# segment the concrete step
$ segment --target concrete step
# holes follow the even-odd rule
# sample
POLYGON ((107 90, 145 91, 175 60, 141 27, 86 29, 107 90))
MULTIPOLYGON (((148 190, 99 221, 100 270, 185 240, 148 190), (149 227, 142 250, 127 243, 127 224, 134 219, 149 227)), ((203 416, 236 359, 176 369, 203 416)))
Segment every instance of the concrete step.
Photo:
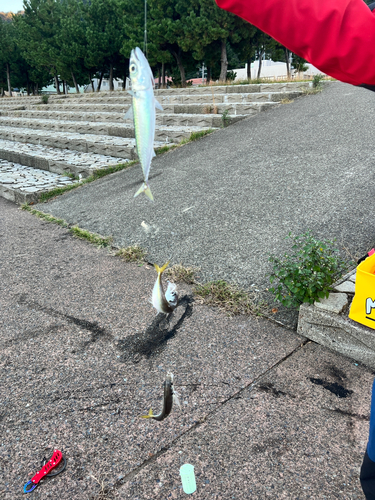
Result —
MULTIPOLYGON (((238 85, 237 84, 227 85, 194 86, 183 88, 158 89, 154 90, 155 96, 180 95, 188 95, 205 94, 212 95, 212 91, 216 94, 254 93, 259 92, 275 92, 298 91, 302 91, 312 87, 312 81, 300 82, 288 82, 275 83, 248 84, 238 85)), ((127 91, 117 90, 112 92, 108 91, 101 91, 98 93, 72 94, 65 96, 50 95, 50 102, 57 100, 72 99, 92 99, 105 100, 118 99, 124 96, 129 96, 127 91)))
MULTIPOLYGON (((284 99, 288 98, 292 99, 300 95, 303 90, 295 90, 256 92, 252 92, 220 93, 215 91, 216 87, 212 87, 212 93, 179 94, 178 89, 175 93, 163 94, 156 96, 162 106, 169 104, 204 104, 202 105, 232 103, 245 104, 251 102, 279 102, 284 99)), ((76 99, 72 98, 56 100, 50 100, 48 105, 37 103, 30 103, 29 108, 41 110, 45 107, 56 109, 59 108, 65 109, 72 106, 89 106, 98 105, 109 106, 114 109, 118 106, 129 106, 131 103, 131 95, 123 93, 116 98, 107 97, 101 97, 100 94, 92 94, 92 97, 76 99)))
POLYGON ((18 204, 36 202, 41 194, 58 187, 64 187, 73 184, 75 181, 66 176, 30 167, 26 167, 20 164, 0 159, 0 196, 18 204))
MULTIPOLYGON (((115 126, 105 122, 99 122, 63 120, 41 119, 10 117, 0 117, 0 128, 8 127, 17 128, 39 129, 48 131, 67 132, 82 134, 104 135, 127 138, 135 138, 133 124, 122 121, 122 123, 115 126)), ((192 132, 196 132, 204 130, 208 130, 208 127, 188 126, 157 126, 155 133, 155 140, 159 142, 178 143, 183 139, 189 137, 192 132)))
POLYGON ((96 154, 65 150, 40 145, 28 144, 4 140, 0 140, 0 159, 12 163, 60 174, 68 172, 72 173, 77 176, 81 174, 84 178, 92 175, 94 171, 129 162, 128 159, 96 154))
MULTIPOLYGON (((226 111, 230 114, 234 115, 239 114, 254 114, 269 108, 278 104, 280 101, 273 101, 275 102, 268 101, 270 94, 261 95, 255 94, 260 102, 236 103, 214 103, 209 101, 205 103, 195 104, 173 104, 163 103, 163 111, 157 110, 157 115, 162 113, 207 114, 212 113, 215 108, 218 114, 222 114, 226 111), (267 101, 262 101, 262 99, 267 99, 267 101)), ((116 103, 110 104, 99 104, 82 102, 81 104, 75 103, 66 103, 59 105, 47 105, 40 109, 39 105, 36 109, 55 112, 62 111, 67 111, 79 113, 98 112, 124 113, 130 108, 130 103, 125 105, 116 103)), ((280 100, 282 95, 287 96, 286 98, 292 98, 296 97, 298 93, 286 93, 288 94, 280 94, 280 100)))
MULTIPOLYGON (((119 138, 102 135, 83 134, 75 133, 38 130, 34 130, 26 128, 0 127, 0 139, 22 143, 26 143, 36 145, 41 145, 54 148, 73 150, 85 153, 92 153, 132 160, 136 158, 135 143, 135 139, 127 138, 119 138)), ((155 143, 155 148, 162 147, 165 143, 155 143)))
MULTIPOLYGON (((0 111, 0 117, 7 117, 38 120, 75 121, 80 121, 92 123, 115 123, 119 125, 127 124, 129 127, 132 121, 124 121, 124 113, 104 112, 86 112, 77 113, 76 111, 34 110, 27 110, 23 111, 0 111)), ((222 126, 222 116, 219 114, 190 114, 158 113, 156 116, 156 126, 177 126, 175 127, 185 126, 202 128, 206 127, 211 128, 218 128, 222 126)), ((233 123, 246 117, 248 115, 242 115, 238 114, 231 117, 233 123)))

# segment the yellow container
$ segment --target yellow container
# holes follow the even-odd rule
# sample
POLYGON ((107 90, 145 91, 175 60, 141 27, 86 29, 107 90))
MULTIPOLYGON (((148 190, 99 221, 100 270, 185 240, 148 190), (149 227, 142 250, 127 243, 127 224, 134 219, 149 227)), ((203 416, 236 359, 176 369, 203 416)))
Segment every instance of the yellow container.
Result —
POLYGON ((350 308, 349 318, 355 321, 365 325, 375 330, 375 253, 358 265, 356 274, 355 295, 350 308))

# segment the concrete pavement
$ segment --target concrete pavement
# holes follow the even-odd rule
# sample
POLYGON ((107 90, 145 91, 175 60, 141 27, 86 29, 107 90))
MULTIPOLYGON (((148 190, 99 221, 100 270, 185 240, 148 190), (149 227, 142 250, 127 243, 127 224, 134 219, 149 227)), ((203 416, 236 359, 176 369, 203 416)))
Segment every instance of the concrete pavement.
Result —
POLYGON ((67 471, 38 487, 30 497, 36 499, 58 498, 79 500, 112 498, 149 499, 184 498, 178 471, 181 463, 190 462, 196 467, 197 491, 192 497, 199 499, 285 498, 290 499, 363 499, 358 479, 360 466, 367 438, 372 371, 266 320, 249 317, 228 318, 217 310, 193 302, 188 286, 181 289, 182 303, 169 323, 156 316, 148 301, 156 275, 151 267, 125 263, 108 252, 76 239, 64 228, 43 222, 0 198, 0 344, 2 354, 0 360, 0 498, 7 500, 22 499, 22 486, 39 468, 42 457, 51 455, 54 447, 62 449, 67 459, 67 471), (176 389, 180 394, 182 411, 174 410, 169 418, 161 423, 139 419, 151 406, 157 412, 161 406, 162 384, 167 370, 174 372, 176 389), (100 489, 93 476, 108 487, 106 495, 99 495, 100 489))

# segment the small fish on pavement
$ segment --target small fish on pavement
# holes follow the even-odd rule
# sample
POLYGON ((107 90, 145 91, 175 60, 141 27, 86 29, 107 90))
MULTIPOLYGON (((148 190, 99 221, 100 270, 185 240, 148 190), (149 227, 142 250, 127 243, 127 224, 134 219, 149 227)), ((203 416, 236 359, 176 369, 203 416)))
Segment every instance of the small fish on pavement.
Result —
POLYGON ((176 286, 174 283, 168 282, 167 290, 164 294, 163 284, 162 286, 161 278, 162 274, 165 270, 169 263, 169 261, 160 268, 157 264, 153 264, 158 274, 153 290, 152 295, 151 301, 154 308, 160 313, 168 314, 172 313, 178 304, 178 294, 176 290, 176 286))
POLYGON ((152 409, 150 409, 148 415, 142 415, 141 418, 152 419, 159 421, 161 421, 167 417, 172 411, 173 404, 177 404, 180 408, 180 404, 178 399, 177 394, 174 390, 173 383, 173 374, 168 371, 166 379, 163 384, 164 388, 163 405, 162 411, 158 415, 154 415, 152 409))
POLYGON ((154 82, 152 71, 145 56, 139 47, 137 47, 131 51, 129 66, 129 71, 132 90, 129 92, 132 97, 132 105, 125 114, 124 119, 133 119, 134 124, 136 144, 138 156, 142 167, 144 178, 144 182, 134 196, 135 197, 144 192, 151 201, 154 201, 148 182, 149 173, 152 159, 155 155, 154 147, 154 143, 156 116, 155 108, 163 110, 159 102, 155 99, 153 90, 154 82))

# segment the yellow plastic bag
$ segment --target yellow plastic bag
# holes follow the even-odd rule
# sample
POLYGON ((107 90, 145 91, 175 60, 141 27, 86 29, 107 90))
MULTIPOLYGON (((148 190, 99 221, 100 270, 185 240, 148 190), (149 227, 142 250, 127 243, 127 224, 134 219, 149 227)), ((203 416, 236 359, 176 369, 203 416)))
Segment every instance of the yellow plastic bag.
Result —
POLYGON ((358 265, 356 273, 355 295, 350 308, 349 318, 355 321, 365 325, 375 330, 375 253, 358 265))

